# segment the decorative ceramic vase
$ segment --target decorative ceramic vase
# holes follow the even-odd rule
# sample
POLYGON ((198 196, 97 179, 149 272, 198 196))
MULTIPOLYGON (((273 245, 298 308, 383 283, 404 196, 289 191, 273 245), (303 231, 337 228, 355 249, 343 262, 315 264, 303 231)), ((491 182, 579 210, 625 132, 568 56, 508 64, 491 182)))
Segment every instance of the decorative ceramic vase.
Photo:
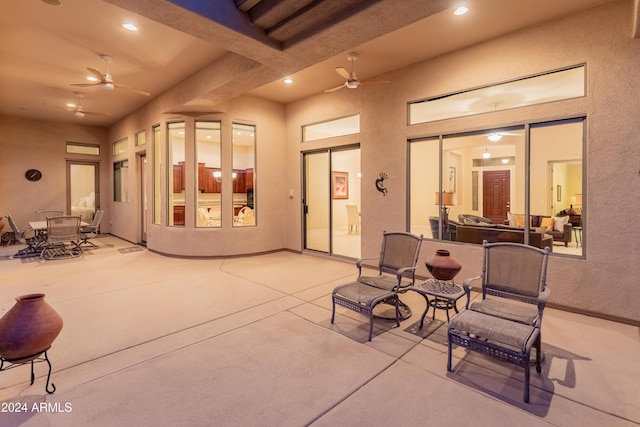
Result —
POLYGON ((0 357, 12 363, 28 363, 50 348, 51 344, 61 331, 63 324, 63 320, 55 310, 44 300, 45 294, 28 294, 16 298, 16 303, 0 320, 0 357))
POLYGON ((454 258, 450 254, 448 250, 439 249, 433 256, 426 261, 426 267, 435 279, 442 280, 452 280, 460 271, 462 267, 460 263, 454 258))

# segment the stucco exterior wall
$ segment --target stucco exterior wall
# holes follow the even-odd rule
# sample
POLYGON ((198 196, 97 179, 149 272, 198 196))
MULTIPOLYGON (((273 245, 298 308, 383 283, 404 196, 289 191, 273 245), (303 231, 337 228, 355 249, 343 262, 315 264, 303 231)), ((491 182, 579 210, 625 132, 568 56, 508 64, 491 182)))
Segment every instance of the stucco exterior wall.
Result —
MULTIPOLYGON (((548 282, 552 289, 550 303, 562 307, 640 323, 640 300, 637 296, 635 280, 640 272, 638 257, 640 230, 632 225, 640 204, 640 178, 636 156, 638 143, 637 115, 640 110, 640 74, 636 71, 640 60, 640 39, 632 39, 632 1, 619 1, 560 20, 522 31, 411 66, 379 77, 391 81, 389 85, 319 94, 287 106, 288 175, 287 186, 296 186, 301 181, 300 152, 321 147, 359 142, 362 150, 362 257, 373 257, 378 254, 382 230, 406 230, 407 193, 406 184, 407 140, 411 138, 456 133, 521 123, 587 115, 587 128, 585 158, 587 169, 583 224, 586 256, 582 259, 553 255, 549 267, 548 282), (407 125, 406 102, 500 82, 583 63, 587 66, 587 97, 412 126, 407 125), (361 114, 361 135, 302 144, 299 130, 302 125, 357 113, 361 114), (374 189, 374 181, 381 171, 388 174, 386 197, 374 189)), ((419 275, 429 276, 423 262, 438 248, 446 248, 465 265, 459 277, 470 277, 479 274, 482 254, 480 246, 426 240, 422 247, 419 275)), ((287 247, 300 250, 301 219, 298 200, 289 202, 287 247)))
MULTIPOLYGON (((56 210, 67 211, 67 201, 66 160, 93 161, 100 161, 100 194, 102 208, 108 205, 111 195, 108 162, 110 152, 107 142, 107 132, 105 128, 22 119, 0 115, 0 216, 11 214, 20 230, 28 229, 28 221, 35 219, 35 210, 56 210), (66 154, 66 142, 83 142, 101 145, 100 158, 94 156, 66 154), (32 168, 42 171, 42 177, 37 183, 25 180, 25 172, 32 168)), ((108 214, 105 214, 105 224, 101 230, 109 233, 108 214)), ((7 223, 3 231, 10 229, 7 223)))
POLYGON ((115 141, 127 134, 132 142, 136 132, 145 129, 147 133, 147 145, 136 149, 131 146, 128 155, 130 163, 130 201, 126 204, 113 203, 114 218, 112 234, 133 241, 139 241, 141 230, 141 221, 137 219, 140 206, 139 186, 135 184, 140 172, 131 165, 137 165, 136 158, 142 151, 146 152, 148 165, 148 182, 152 183, 153 161, 152 125, 159 123, 162 145, 166 147, 166 122, 184 120, 186 125, 185 226, 166 226, 166 167, 161 170, 163 201, 162 205, 161 224, 153 224, 152 218, 151 199, 149 203, 147 243, 148 248, 161 253, 184 256, 225 256, 258 253, 283 249, 285 232, 285 199, 287 194, 284 187, 285 168, 282 160, 285 145, 284 130, 284 105, 251 96, 243 96, 216 106, 217 113, 197 116, 200 120, 221 120, 221 152, 223 168, 230 168, 232 163, 232 122, 256 124, 256 150, 255 185, 257 221, 257 227, 233 227, 232 186, 230 182, 222 181, 222 228, 196 228, 195 223, 195 194, 196 190, 195 150, 192 132, 194 117, 163 113, 163 96, 146 106, 110 128, 109 139, 115 141))

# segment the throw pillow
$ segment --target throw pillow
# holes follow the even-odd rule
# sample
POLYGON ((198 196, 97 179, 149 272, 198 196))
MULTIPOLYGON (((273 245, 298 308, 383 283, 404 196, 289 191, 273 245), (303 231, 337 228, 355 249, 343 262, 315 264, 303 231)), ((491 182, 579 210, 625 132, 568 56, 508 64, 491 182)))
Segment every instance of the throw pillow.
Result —
POLYGON ((564 225, 568 223, 569 219, 569 216, 565 216, 563 217, 554 217, 554 230, 560 232, 564 231, 564 225))
MULTIPOLYGON (((523 214, 517 214, 515 215, 516 219, 516 227, 524 228, 525 224, 525 215, 523 214)), ((531 217, 529 217, 529 224, 531 227, 531 217)))
POLYGON ((548 229, 553 229, 554 227, 554 219, 550 217, 544 217, 541 222, 540 227, 545 227, 548 229))

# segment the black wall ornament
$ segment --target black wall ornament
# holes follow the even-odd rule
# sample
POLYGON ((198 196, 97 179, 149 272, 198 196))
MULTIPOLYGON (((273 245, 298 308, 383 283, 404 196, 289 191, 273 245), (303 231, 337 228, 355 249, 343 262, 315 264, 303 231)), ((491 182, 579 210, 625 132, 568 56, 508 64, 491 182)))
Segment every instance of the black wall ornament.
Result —
POLYGON ((388 178, 387 174, 383 172, 381 172, 378 179, 376 179, 375 183, 376 189, 382 193, 385 197, 388 190, 384 187, 384 180, 388 178))

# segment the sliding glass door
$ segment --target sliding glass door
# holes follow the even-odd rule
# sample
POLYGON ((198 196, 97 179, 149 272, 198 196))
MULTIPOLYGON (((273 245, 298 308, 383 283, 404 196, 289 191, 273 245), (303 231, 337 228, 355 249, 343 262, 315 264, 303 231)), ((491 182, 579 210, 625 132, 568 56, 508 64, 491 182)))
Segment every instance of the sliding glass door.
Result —
POLYGON ((360 187, 360 150, 358 146, 304 154, 304 194, 303 198, 304 220, 304 248, 336 255, 359 258, 361 253, 360 187))

